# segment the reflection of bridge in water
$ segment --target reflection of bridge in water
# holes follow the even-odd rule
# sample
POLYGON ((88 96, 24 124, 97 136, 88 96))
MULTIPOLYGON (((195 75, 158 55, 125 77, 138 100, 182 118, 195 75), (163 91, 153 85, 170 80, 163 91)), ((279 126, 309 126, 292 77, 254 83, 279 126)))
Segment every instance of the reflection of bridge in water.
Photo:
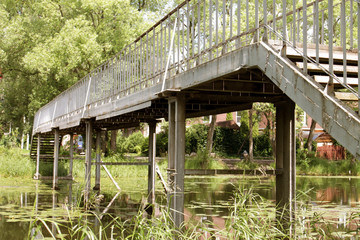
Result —
MULTIPOLYGON (((60 134, 86 133, 86 146, 92 146, 92 137, 94 129, 97 137, 96 146, 100 149, 100 131, 138 126, 142 122, 148 122, 150 127, 149 182, 150 201, 154 201, 154 140, 156 121, 162 117, 169 121, 169 153, 168 180, 172 190, 167 194, 174 220, 178 226, 183 221, 183 204, 185 141, 185 118, 249 109, 253 102, 270 102, 276 105, 277 138, 276 163, 277 201, 280 207, 290 210, 286 220, 293 220, 293 202, 295 190, 295 122, 294 113, 295 102, 356 157, 360 156, 359 140, 360 120, 357 114, 351 107, 357 106, 358 94, 354 87, 358 85, 358 63, 359 30, 358 26, 359 4, 351 0, 343 0, 338 2, 317 0, 312 2, 304 0, 302 4, 294 0, 292 4, 278 0, 269 1, 213 0, 196 0, 182 3, 122 51, 94 70, 77 83, 44 106, 36 113, 33 129, 33 141, 39 166, 43 146, 49 150, 49 142, 54 141, 54 172, 54 188, 58 185, 57 169, 60 134), (43 141, 44 136, 53 135, 53 140, 43 141), (351 101, 350 107, 340 100, 351 101)), ((91 148, 86 149, 86 190, 90 192, 91 148)), ((96 168, 100 169, 100 154, 97 150, 96 168)), ((97 169, 96 187, 100 187, 100 177, 97 169)))

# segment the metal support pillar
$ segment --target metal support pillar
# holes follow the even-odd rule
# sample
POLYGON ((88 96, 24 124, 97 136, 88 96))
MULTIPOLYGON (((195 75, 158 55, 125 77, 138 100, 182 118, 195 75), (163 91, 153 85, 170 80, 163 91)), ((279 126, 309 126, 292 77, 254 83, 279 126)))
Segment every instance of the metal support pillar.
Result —
POLYGON ((289 234, 290 238, 295 237, 295 197, 296 175, 296 153, 295 130, 295 103, 289 99, 288 100, 277 104, 276 107, 276 168, 278 172, 276 176, 276 207, 277 205, 276 217, 280 227, 287 233, 289 234))
POLYGON ((172 217, 176 226, 179 227, 181 226, 184 220, 184 176, 185 154, 185 97, 179 94, 178 96, 169 100, 169 161, 168 165, 169 169, 169 186, 173 186, 169 192, 168 196, 168 200, 171 212, 172 217))
POLYGON ((148 203, 154 205, 155 203, 155 167, 156 161, 155 163, 156 151, 156 122, 150 122, 149 125, 149 156, 148 177, 148 203))
POLYGON ((34 178, 35 179, 39 179, 40 177, 39 169, 40 159, 40 154, 41 138, 41 134, 38 134, 37 143, 37 151, 36 166, 36 172, 34 178))
POLYGON ((74 146, 73 142, 74 138, 73 137, 73 133, 70 134, 70 139, 69 154, 69 176, 72 177, 73 171, 73 156, 74 146))
POLYGON ((57 127, 54 131, 54 155, 53 172, 53 188, 54 190, 59 189, 58 186, 58 165, 59 157, 60 145, 59 141, 60 139, 59 130, 57 127))
POLYGON ((95 185, 93 189, 96 190, 100 190, 100 171, 101 165, 99 165, 99 164, 101 160, 101 132, 102 134, 101 130, 97 130, 96 133, 96 164, 97 162, 95 169, 96 167, 95 174, 95 185))
POLYGON ((89 195, 91 186, 91 159, 92 143, 93 123, 91 120, 87 120, 86 123, 86 144, 85 163, 85 194, 84 199, 86 204, 87 203, 89 199, 89 195))

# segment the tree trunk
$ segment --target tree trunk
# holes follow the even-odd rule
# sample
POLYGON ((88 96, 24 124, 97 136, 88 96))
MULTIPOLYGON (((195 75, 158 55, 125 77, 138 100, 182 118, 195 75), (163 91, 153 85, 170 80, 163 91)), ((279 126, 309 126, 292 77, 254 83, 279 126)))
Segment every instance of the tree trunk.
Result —
POLYGON ((116 143, 117 135, 118 130, 111 130, 111 134, 110 147, 112 152, 114 153, 118 150, 117 149, 116 143))
POLYGON ((210 125, 208 134, 207 139, 207 143, 206 148, 208 152, 209 155, 212 151, 213 142, 213 138, 215 127, 215 126, 217 115, 212 115, 212 119, 210 125))
POLYGON ((103 154, 104 152, 104 157, 107 157, 109 155, 108 146, 108 131, 103 131, 103 135, 102 150, 103 154))
POLYGON ((312 150, 312 146, 314 131, 316 126, 316 122, 313 118, 311 123, 309 135, 307 141, 307 147, 309 152, 313 151, 312 150))
POLYGON ((252 161, 253 161, 253 125, 254 127, 253 120, 253 111, 255 110, 251 109, 249 111, 249 160, 252 161))

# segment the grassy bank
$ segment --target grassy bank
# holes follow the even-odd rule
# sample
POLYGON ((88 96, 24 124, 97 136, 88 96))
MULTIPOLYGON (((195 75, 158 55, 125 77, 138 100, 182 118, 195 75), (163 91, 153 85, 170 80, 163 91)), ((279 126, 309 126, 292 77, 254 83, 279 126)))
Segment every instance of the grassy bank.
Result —
POLYGON ((357 160, 347 159, 334 161, 321 158, 313 157, 305 157, 307 158, 297 159, 297 175, 324 176, 360 176, 360 162, 357 160))
POLYGON ((11 148, 0 146, 0 177, 4 178, 11 177, 27 177, 31 178, 35 171, 35 163, 30 159, 28 155, 28 151, 17 148, 11 148))

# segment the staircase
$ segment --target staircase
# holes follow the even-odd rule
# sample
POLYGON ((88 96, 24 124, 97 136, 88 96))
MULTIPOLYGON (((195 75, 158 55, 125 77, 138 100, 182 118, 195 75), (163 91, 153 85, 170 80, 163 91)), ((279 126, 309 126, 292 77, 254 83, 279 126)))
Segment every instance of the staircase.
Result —
MULTIPOLYGON (((327 47, 321 47, 319 53, 319 62, 321 66, 317 64, 308 63, 307 69, 307 73, 304 73, 301 53, 302 49, 298 47, 299 53, 290 47, 286 48, 286 56, 280 53, 281 46, 278 44, 261 42, 257 45, 245 51, 246 57, 250 56, 243 65, 256 66, 264 72, 266 76, 290 98, 315 120, 326 131, 358 159, 360 159, 360 117, 356 111, 358 107, 358 98, 349 89, 357 83, 358 75, 358 69, 357 65, 358 61, 357 54, 350 51, 347 52, 347 63, 346 67, 347 77, 347 84, 340 84, 343 79, 343 54, 340 48, 334 48, 334 66, 333 64, 334 73, 339 79, 340 83, 334 79, 334 94, 328 93, 324 87, 327 83, 329 76, 322 68, 329 69, 329 64, 327 47)), ((307 57, 316 58, 316 52, 314 47, 309 44, 307 57)))
MULTIPOLYGON (((342 47, 334 47, 333 52, 333 71, 340 81, 333 80, 334 86, 334 96, 338 99, 342 101, 353 110, 358 111, 358 98, 340 83, 344 83, 343 70, 343 51, 342 47)), ((347 51, 346 56, 346 85, 353 87, 358 87, 358 55, 357 51, 347 51)), ((324 87, 326 86, 330 78, 318 65, 311 63, 307 63, 307 73, 318 83, 324 87)), ((286 55, 288 59, 295 64, 298 68, 302 69, 304 68, 303 57, 289 45, 286 50, 286 55)), ((329 71, 329 53, 327 45, 320 45, 319 47, 318 60, 322 67, 329 71)), ((307 47, 307 56, 315 60, 317 57, 315 44, 309 44, 307 47)), ((278 43, 273 43, 272 45, 278 52, 283 47, 278 43)), ((297 46, 298 51, 303 52, 303 49, 299 43, 297 46)))
MULTIPOLYGON (((47 135, 41 135, 40 144, 40 160, 47 161, 53 161, 54 151, 54 136, 53 134, 49 134, 47 135)), ((34 135, 32 139, 32 141, 30 153, 30 157, 31 159, 36 160, 37 156, 37 151, 38 135, 34 135)))

